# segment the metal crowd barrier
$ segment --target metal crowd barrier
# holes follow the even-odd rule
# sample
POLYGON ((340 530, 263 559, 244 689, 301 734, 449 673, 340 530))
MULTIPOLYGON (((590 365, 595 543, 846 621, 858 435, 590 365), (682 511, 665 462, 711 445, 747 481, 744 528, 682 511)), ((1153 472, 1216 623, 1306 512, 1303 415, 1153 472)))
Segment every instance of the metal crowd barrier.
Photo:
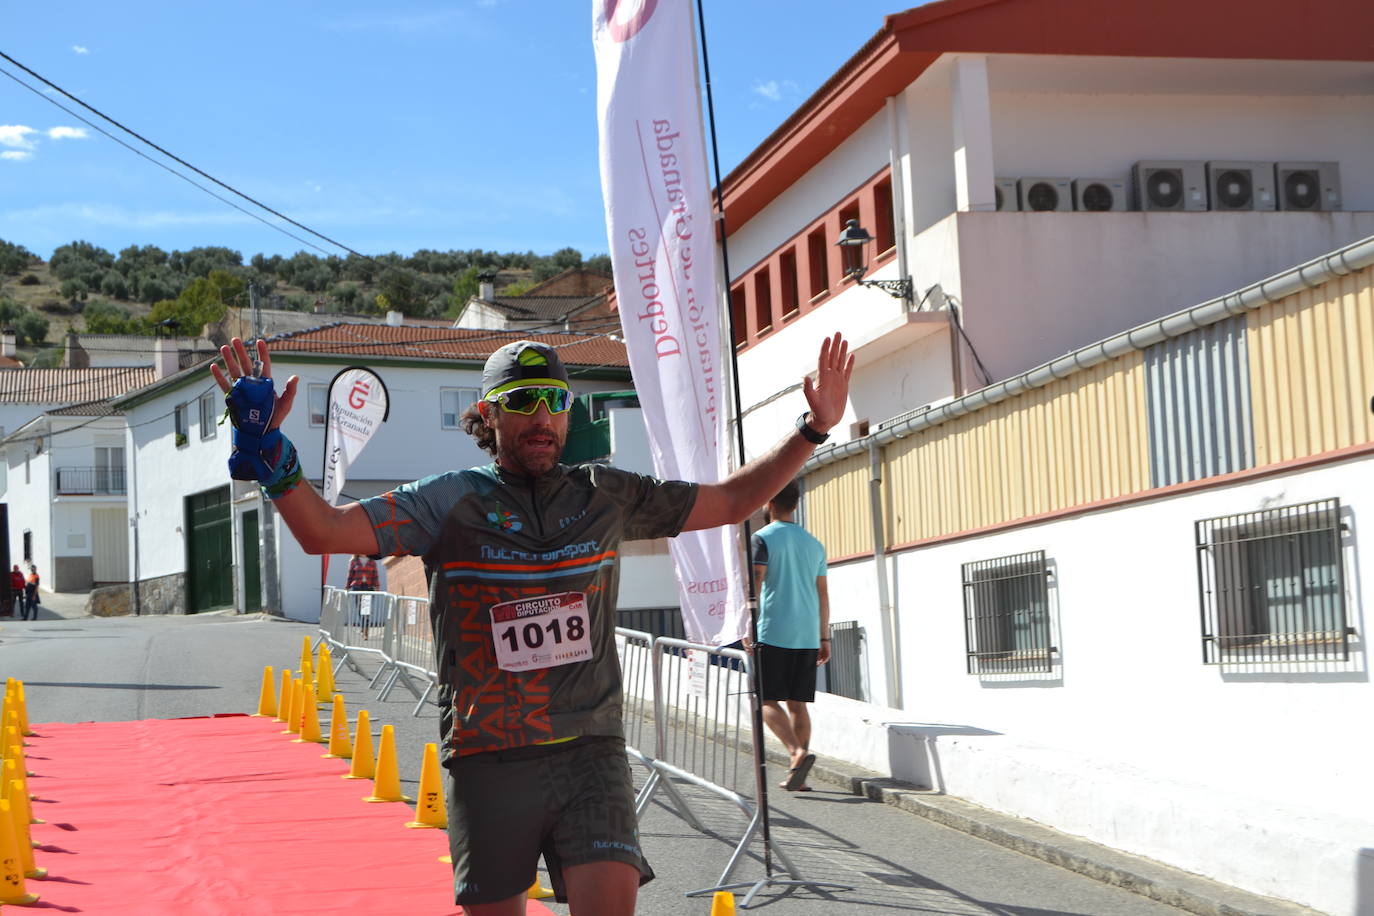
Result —
POLYGON ((374 689, 381 685, 380 699, 385 700, 396 683, 403 683, 418 700, 412 715, 418 715, 438 682, 432 635, 428 616, 428 600, 376 591, 352 591, 326 586, 322 603, 319 627, 320 639, 328 643, 336 656, 336 671, 347 665, 362 677, 367 675, 356 660, 359 655, 372 655, 380 658, 381 664, 368 685, 374 689), (426 682, 422 690, 416 683, 422 678, 426 682))
MULTIPOLYGON (((761 826, 764 812, 757 800, 766 796, 760 791, 758 758, 763 752, 763 735, 757 732, 751 697, 751 656, 739 649, 717 648, 668 637, 658 637, 652 641, 653 681, 653 719, 656 732, 655 755, 647 764, 658 778, 645 785, 636 808, 642 812, 653 793, 662 788, 669 794, 679 814, 697 829, 705 829, 673 785, 674 780, 688 783, 737 805, 749 821, 721 875, 718 885, 725 885, 761 826)), ((775 845, 770 849, 794 880, 801 877, 782 849, 775 845)))
POLYGON ((392 596, 391 611, 391 624, 388 628, 387 657, 390 671, 379 698, 385 700, 397 682, 403 683, 418 700, 412 714, 417 716, 437 684, 437 661, 429 613, 429 599, 407 596, 392 596), (423 692, 415 685, 417 677, 425 681, 423 692))

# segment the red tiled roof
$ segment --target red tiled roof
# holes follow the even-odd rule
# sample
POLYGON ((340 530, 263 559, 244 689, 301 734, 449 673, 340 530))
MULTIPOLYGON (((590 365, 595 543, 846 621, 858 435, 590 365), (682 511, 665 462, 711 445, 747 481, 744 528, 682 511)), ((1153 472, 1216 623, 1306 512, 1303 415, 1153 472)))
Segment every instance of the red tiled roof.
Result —
POLYGON ((624 343, 602 335, 504 332, 489 330, 340 323, 308 330, 281 335, 269 339, 272 350, 281 353, 323 353, 432 360, 483 361, 500 346, 516 340, 528 339, 554 346, 567 366, 629 368, 624 343))
POLYGON ((0 371, 0 403, 54 404, 69 405, 121 396, 152 383, 155 378, 155 369, 150 366, 72 369, 68 368, 19 368, 0 371))

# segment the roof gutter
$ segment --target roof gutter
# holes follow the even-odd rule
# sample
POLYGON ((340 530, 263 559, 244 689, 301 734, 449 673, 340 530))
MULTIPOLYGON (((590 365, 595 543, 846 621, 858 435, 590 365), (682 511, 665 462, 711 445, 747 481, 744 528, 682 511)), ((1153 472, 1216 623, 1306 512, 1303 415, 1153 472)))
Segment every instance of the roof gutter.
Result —
POLYGON ((803 474, 867 452, 873 446, 879 447, 1038 388, 1135 350, 1143 350, 1161 341, 1179 336, 1299 293, 1374 265, 1374 237, 1370 237, 1234 292, 1141 325, 1110 338, 1072 352, 1019 375, 919 413, 868 436, 821 449, 802 467, 803 474))

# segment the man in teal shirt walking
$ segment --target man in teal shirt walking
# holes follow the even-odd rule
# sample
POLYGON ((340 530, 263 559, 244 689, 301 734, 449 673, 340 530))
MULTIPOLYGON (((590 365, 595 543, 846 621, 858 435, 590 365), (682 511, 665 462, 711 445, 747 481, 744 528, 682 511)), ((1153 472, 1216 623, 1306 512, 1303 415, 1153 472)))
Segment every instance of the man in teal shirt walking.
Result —
POLYGON ((787 779, 780 785, 788 791, 810 791, 805 782, 816 757, 808 751, 812 726, 807 705, 815 699, 816 668, 830 659, 828 592, 826 585, 827 563, 824 545, 793 521, 800 494, 795 479, 768 502, 770 523, 753 536, 753 568, 760 609, 755 657, 759 667, 764 721, 786 747, 791 761, 787 779))

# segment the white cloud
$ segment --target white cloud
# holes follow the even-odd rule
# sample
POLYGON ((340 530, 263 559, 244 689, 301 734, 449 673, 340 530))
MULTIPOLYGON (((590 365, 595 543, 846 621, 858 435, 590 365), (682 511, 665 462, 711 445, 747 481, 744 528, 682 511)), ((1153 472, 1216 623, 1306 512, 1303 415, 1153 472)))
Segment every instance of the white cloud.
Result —
POLYGON ((59 126, 51 128, 46 132, 48 137, 53 140, 68 139, 86 139, 89 135, 86 129, 78 127, 59 126))
POLYGON ((37 133, 34 128, 22 125, 0 125, 0 145, 20 149, 34 149, 36 145, 34 141, 29 138, 31 134, 37 133))
POLYGON ((0 153, 0 160, 21 161, 28 159, 32 157, 32 152, 21 150, 7 150, 0 153))
POLYGON ((770 102, 775 103, 797 98, 798 92, 797 84, 789 80, 770 80, 766 81, 756 81, 751 91, 756 95, 770 102))
POLYGON ((76 54, 81 55, 85 55, 90 53, 88 48, 84 46, 80 45, 73 45, 72 49, 76 54))

